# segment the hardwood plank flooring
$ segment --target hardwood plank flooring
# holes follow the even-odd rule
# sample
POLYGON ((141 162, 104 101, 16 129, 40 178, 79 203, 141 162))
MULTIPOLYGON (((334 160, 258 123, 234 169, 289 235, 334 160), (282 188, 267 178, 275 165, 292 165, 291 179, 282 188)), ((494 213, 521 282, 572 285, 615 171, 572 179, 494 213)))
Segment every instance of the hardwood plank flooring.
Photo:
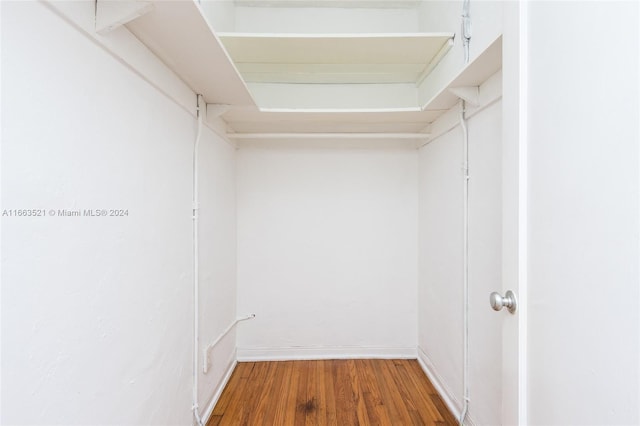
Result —
POLYGON ((403 359, 389 360, 356 359, 358 360, 345 360, 258 362, 238 363, 213 412, 207 426, 316 426, 333 425, 337 426, 374 425, 384 426, 441 425, 457 425, 456 421, 416 361, 403 359))

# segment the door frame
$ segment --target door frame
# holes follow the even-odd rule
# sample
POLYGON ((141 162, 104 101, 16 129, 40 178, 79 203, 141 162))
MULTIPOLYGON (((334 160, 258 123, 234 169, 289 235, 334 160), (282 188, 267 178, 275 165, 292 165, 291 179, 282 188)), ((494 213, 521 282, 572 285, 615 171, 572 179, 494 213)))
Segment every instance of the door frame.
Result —
POLYGON ((503 6, 503 92, 502 204, 502 292, 509 290, 514 291, 518 300, 518 310, 512 315, 504 310, 498 314, 504 315, 502 354, 502 425, 527 425, 527 409, 527 232, 528 219, 527 190, 527 125, 528 112, 527 103, 527 70, 528 6, 527 1, 504 1, 503 6))

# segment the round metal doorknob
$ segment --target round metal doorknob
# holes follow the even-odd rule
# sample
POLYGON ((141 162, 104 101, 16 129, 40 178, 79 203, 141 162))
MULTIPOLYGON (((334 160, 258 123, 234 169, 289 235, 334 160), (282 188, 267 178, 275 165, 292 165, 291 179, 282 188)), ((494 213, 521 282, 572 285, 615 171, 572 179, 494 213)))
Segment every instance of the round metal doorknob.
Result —
POLYGON ((511 314, 515 313, 517 306, 517 301, 514 293, 510 290, 508 290, 503 298, 498 292, 492 292, 490 295, 490 304, 493 310, 500 311, 505 306, 511 314))

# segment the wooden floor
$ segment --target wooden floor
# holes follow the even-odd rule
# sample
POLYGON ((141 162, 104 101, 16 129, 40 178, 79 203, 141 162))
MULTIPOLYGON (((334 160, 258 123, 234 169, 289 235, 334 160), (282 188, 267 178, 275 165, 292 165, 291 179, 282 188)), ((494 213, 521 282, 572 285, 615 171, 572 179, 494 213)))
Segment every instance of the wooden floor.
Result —
POLYGON ((207 426, 230 425, 236 426, 333 425, 341 426, 362 425, 388 425, 399 426, 422 425, 456 425, 457 423, 424 373, 416 360, 327 360, 323 361, 295 361, 238 363, 214 410, 207 426))

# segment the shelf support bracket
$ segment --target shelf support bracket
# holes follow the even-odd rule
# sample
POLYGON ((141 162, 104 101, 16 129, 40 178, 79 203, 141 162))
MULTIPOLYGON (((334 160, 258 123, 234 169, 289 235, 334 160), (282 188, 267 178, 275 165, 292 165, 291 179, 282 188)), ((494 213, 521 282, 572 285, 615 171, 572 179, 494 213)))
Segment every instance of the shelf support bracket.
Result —
POLYGON ((214 120, 220 117, 225 113, 231 109, 231 106, 227 104, 212 104, 206 103, 206 116, 208 120, 214 120))
POLYGON ((96 0, 95 21, 95 29, 98 34, 105 35, 117 28, 128 23, 141 16, 149 12, 153 9, 153 5, 152 1, 144 0, 96 0))
POLYGON ((463 87, 455 87, 449 88, 449 91, 459 98, 463 100, 470 105, 476 107, 480 105, 479 92, 479 86, 465 86, 463 87))

